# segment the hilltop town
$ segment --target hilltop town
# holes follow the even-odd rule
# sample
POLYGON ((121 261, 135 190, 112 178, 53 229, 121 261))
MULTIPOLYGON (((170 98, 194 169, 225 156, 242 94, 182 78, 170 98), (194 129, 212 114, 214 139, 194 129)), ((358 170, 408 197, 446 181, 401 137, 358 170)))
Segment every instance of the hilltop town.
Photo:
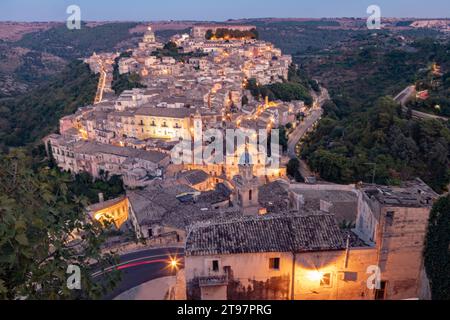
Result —
POLYGON ((427 296, 427 281, 422 262, 422 251, 431 207, 438 195, 420 179, 405 182, 396 188, 370 184, 337 185, 316 181, 316 175, 306 168, 297 168, 307 183, 298 183, 286 173, 289 160, 296 157, 302 138, 315 127, 322 114, 322 105, 327 99, 326 89, 311 93, 314 98, 311 104, 301 100, 282 101, 252 94, 249 82, 261 86, 285 83, 295 69, 291 56, 285 55, 272 44, 258 39, 255 26, 228 26, 194 26, 190 34, 177 34, 166 44, 158 42, 150 26, 138 46, 124 53, 95 54, 85 60, 94 74, 99 74, 98 90, 93 103, 60 120, 59 134, 51 134, 44 139, 47 151, 61 169, 74 174, 87 173, 97 180, 120 175, 126 187, 126 193, 118 198, 105 200, 101 194, 98 203, 86 208, 88 216, 99 221, 112 221, 117 229, 130 230, 148 247, 181 245, 185 251, 184 271, 178 274, 176 284, 170 291, 172 298, 207 299, 407 299, 427 296), (196 153, 203 154, 218 142, 211 137, 200 140, 199 149, 176 161, 181 140, 195 148, 195 135, 210 130, 224 134, 219 139, 225 142, 227 129, 251 134, 245 137, 243 146, 231 149, 214 147, 213 155, 222 154, 224 162, 196 161, 196 153), (269 154, 249 143, 252 139, 268 146, 267 141, 259 141, 264 134, 275 139, 274 131, 279 128, 289 128, 287 151, 276 143, 269 154), (140 86, 114 95, 113 82, 117 75, 138 75, 140 86), (366 280, 371 266, 378 266, 382 275, 380 285, 372 288, 366 280), (278 167, 266 160, 279 154, 278 167))
MULTIPOLYGON (((100 74, 99 86, 95 102, 60 120, 60 134, 49 135, 46 140, 57 163, 64 170, 75 173, 87 172, 97 179, 103 173, 122 176, 126 185, 131 188, 142 187, 152 184, 154 180, 176 175, 184 170, 202 170, 212 177, 230 180, 238 173, 238 161, 229 161, 222 165, 208 165, 189 163, 178 168, 169 160, 171 151, 185 132, 192 132, 197 123, 205 131, 212 129, 221 130, 224 134, 226 129, 261 130, 269 131, 288 124, 297 124, 299 114, 305 114, 310 107, 302 101, 270 101, 253 96, 245 84, 252 78, 260 85, 279 83, 288 78, 289 71, 292 66, 292 58, 286 55, 269 43, 247 37, 237 40, 205 40, 206 27, 193 28, 192 36, 186 34, 174 36, 170 43, 182 49, 183 60, 168 56, 157 57, 154 53, 164 48, 164 44, 157 42, 153 31, 149 28, 138 48, 126 55, 112 54, 95 54, 86 60, 93 72, 100 74), (122 92, 116 99, 112 93, 112 83, 115 61, 120 74, 139 74, 143 88, 136 88, 122 92)), ((259 176, 263 176, 267 179, 286 176, 285 168, 265 169, 265 164, 260 164, 259 176)), ((251 31, 254 27, 242 27, 244 31, 251 31)), ((238 160, 241 155, 236 153, 233 159, 238 160)))

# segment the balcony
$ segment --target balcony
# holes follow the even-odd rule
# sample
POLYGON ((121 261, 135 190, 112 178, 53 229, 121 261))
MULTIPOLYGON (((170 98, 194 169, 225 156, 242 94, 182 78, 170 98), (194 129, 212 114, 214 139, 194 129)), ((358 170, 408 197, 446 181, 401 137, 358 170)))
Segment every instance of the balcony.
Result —
POLYGON ((215 276, 199 277, 199 286, 202 287, 220 286, 224 286, 228 285, 229 280, 227 275, 219 275, 215 276))

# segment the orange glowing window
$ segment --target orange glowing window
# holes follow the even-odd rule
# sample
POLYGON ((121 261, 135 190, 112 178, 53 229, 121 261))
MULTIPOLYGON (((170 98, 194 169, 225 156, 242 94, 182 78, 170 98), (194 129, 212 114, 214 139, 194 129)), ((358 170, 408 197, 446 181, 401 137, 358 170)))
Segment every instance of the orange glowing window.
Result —
POLYGON ((331 273, 325 273, 322 276, 321 280, 320 278, 320 286, 323 287, 331 287, 331 280, 332 278, 331 273))

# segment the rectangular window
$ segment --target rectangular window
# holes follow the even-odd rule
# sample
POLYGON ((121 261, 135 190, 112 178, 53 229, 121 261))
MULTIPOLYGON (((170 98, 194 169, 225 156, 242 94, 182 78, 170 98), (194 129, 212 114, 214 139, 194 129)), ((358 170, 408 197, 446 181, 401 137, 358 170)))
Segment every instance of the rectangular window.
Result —
POLYGON ((386 214, 386 225, 391 226, 393 225, 394 220, 395 212, 391 211, 388 211, 386 214))
POLYGON ((269 261, 269 268, 272 270, 279 270, 280 268, 280 258, 270 258, 269 261))
POLYGON ((344 271, 343 280, 347 282, 351 281, 353 282, 357 281, 358 277, 358 273, 356 272, 345 272, 344 271))
POLYGON ((214 272, 218 272, 219 270, 219 261, 217 260, 213 260, 212 263, 212 271, 214 272))
POLYGON ((386 295, 386 291, 387 283, 386 281, 381 281, 380 285, 380 289, 376 289, 375 292, 375 300, 384 300, 386 295))
POLYGON ((332 277, 331 273, 324 273, 320 281, 320 286, 323 287, 331 287, 331 281, 332 277))

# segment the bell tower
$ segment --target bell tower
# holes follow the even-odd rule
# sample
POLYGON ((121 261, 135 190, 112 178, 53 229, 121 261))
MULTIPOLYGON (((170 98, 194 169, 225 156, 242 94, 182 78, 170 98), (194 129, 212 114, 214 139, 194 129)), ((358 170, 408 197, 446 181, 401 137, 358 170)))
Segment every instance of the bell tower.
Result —
POLYGON ((239 206, 242 214, 246 216, 254 215, 258 215, 259 211, 259 183, 258 179, 254 176, 253 171, 254 167, 252 162, 251 157, 247 150, 244 154, 243 154, 239 164, 239 174, 233 178, 233 184, 235 188, 235 192, 233 198, 234 203, 239 206))

